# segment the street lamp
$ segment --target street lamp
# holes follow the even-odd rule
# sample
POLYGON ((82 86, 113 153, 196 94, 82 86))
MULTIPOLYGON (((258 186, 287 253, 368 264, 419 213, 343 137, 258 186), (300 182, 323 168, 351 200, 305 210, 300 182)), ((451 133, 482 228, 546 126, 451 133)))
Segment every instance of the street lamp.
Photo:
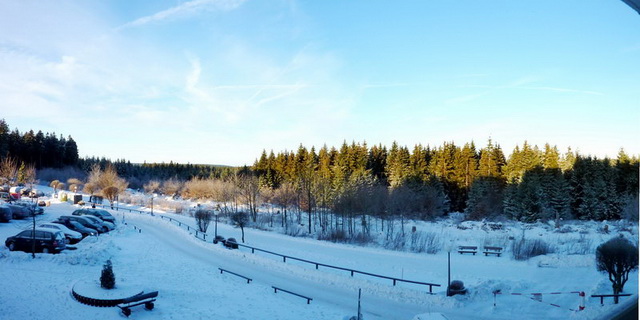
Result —
POLYGON ((218 212, 216 211, 214 211, 215 220, 214 231, 214 239, 217 238, 217 230, 218 216, 218 212))

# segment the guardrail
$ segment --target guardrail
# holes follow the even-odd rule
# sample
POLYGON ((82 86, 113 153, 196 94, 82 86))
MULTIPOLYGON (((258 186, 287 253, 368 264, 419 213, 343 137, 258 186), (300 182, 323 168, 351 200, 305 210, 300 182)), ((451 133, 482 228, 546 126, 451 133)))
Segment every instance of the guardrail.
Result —
POLYGON ((234 275, 238 277, 243 278, 246 280, 248 285, 252 280, 252 279, 234 272, 225 269, 219 268, 221 275, 224 272, 234 275))
POLYGON ((283 289, 278 287, 272 286, 273 290, 274 288, 274 293, 277 293, 278 289, 279 290, 283 292, 289 293, 289 294, 303 298, 307 300, 307 304, 310 304, 310 301, 314 299, 311 298, 288 290, 283 289))
POLYGON ((438 287, 442 286, 439 284, 410 280, 376 274, 357 270, 348 268, 340 267, 322 263, 299 258, 286 255, 258 248, 243 244, 238 244, 238 246, 247 248, 251 249, 252 253, 256 251, 262 252, 282 257, 285 264, 287 259, 294 260, 311 264, 315 265, 316 269, 319 269, 319 266, 335 269, 339 270, 348 271, 352 277, 356 274, 360 274, 374 277, 392 280, 394 287, 397 282, 403 282, 421 285, 429 286, 429 293, 433 294, 432 287, 438 287))
MULTIPOLYGON (((420 285, 424 285, 429 287, 429 293, 433 295, 433 287, 440 287, 440 284, 403 279, 389 276, 381 275, 363 271, 343 267, 335 266, 318 262, 295 257, 267 250, 243 244, 238 244, 239 247, 244 247, 250 249, 253 255, 257 251, 267 253, 273 255, 282 257, 284 263, 286 263, 287 259, 313 264, 317 270, 321 266, 338 270, 349 271, 352 278, 356 274, 360 274, 378 278, 392 280, 393 286, 396 286, 397 282, 402 282, 420 285)), ((120 207, 119 209, 131 212, 145 213, 160 217, 162 219, 166 219, 172 222, 176 222, 179 226, 187 229, 187 231, 195 231, 195 237, 206 242, 207 233, 196 230, 198 229, 176 219, 159 214, 154 214, 148 211, 145 211, 120 207)), ((103 207, 111 205, 105 205, 97 204, 103 207)))
POLYGON ((631 294, 605 294, 597 295, 599 294, 594 294, 590 296, 593 297, 599 297, 601 302, 601 305, 604 305, 604 298, 607 297, 614 297, 614 299, 616 304, 618 303, 617 300, 619 297, 626 296, 631 296, 631 294))

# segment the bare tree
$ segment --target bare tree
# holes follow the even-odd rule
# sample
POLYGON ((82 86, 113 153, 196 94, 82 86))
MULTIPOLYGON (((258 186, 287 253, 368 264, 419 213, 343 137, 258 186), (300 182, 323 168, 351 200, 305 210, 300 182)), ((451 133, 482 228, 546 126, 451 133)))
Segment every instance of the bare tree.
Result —
POLYGON ((51 186, 54 190, 54 194, 58 193, 57 192, 57 190, 61 182, 58 180, 54 180, 50 182, 50 188, 51 186))
POLYGON ((260 188, 259 179, 252 174, 248 173, 238 175, 237 186, 240 192, 241 197, 243 202, 247 205, 251 219, 255 223, 257 219, 258 203, 260 199, 260 188))
MULTIPOLYGON (((76 192, 78 190, 83 190, 84 186, 84 183, 80 180, 76 178, 71 178, 67 180, 68 186, 69 184, 69 189, 67 190, 76 192)), ((59 188, 62 189, 62 187, 59 188)), ((94 190, 97 191, 97 190, 98 189, 94 190)), ((89 193, 91 192, 86 192, 89 193)))
MULTIPOLYGON (((621 237, 616 237, 600 245, 596 250, 596 262, 597 270, 603 272, 607 272, 613 288, 613 294, 618 294, 623 291, 624 286, 627 281, 630 272, 638 268, 638 248, 632 244, 629 240, 621 237)), ((614 297, 615 303, 618 303, 618 296, 614 297)))
MULTIPOLYGON (((83 190, 86 194, 87 193, 91 195, 94 195, 94 193, 100 190, 96 184, 89 182, 84 185, 83 190)), ((76 188, 73 188, 74 185, 70 185, 69 187, 70 191, 72 191, 76 192, 76 188)))
POLYGON ((6 184, 10 185, 14 185, 17 179, 18 167, 17 163, 15 159, 8 157, 4 157, 0 162, 0 184, 4 185, 6 184))
POLYGON ((197 209, 194 215, 198 229, 202 232, 206 232, 214 214, 212 210, 201 209, 197 209))
POLYGON ((196 177, 185 183, 183 188, 182 195, 187 198, 202 199, 214 199, 214 179, 202 179, 196 177))
POLYGON ((283 182, 279 188, 275 190, 272 202, 279 207, 280 207, 283 212, 282 226, 286 228, 288 227, 287 214, 288 208, 292 206, 295 202, 296 195, 295 194, 295 187, 289 182, 283 182))
POLYGON ((166 195, 170 195, 174 197, 178 196, 182 189, 184 185, 184 183, 174 178, 171 178, 171 179, 164 181, 162 184, 161 192, 165 194, 166 195))
POLYGON ((93 195, 97 191, 98 191, 109 200, 112 208, 115 200, 120 193, 124 192, 128 185, 128 182, 124 179, 118 176, 117 172, 114 166, 110 164, 102 171, 98 164, 93 165, 89 174, 88 181, 85 185, 85 191, 93 195))
POLYGON ((120 192, 118 188, 114 186, 110 186, 105 188, 100 192, 109 200, 111 207, 111 209, 113 209, 113 205, 117 197, 120 192))
POLYGON ((241 239, 243 243, 245 242, 244 235, 244 228, 247 224, 249 221, 248 213, 241 211, 238 212, 234 213, 231 218, 232 222, 233 222, 234 226, 239 227, 241 230, 242 235, 241 239))
POLYGON ((143 186, 145 193, 150 194, 157 193, 159 190, 160 192, 160 182, 156 180, 150 180, 148 183, 143 186))

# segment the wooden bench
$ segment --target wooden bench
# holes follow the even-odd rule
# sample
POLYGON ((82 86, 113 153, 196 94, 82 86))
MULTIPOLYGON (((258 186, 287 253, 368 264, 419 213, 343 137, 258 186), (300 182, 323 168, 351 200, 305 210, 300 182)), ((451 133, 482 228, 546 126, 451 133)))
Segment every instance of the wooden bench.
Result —
POLYGON ((472 253, 474 256, 477 252, 477 246, 460 246, 458 247, 458 251, 460 254, 467 253, 472 253))
POLYGON ((123 314, 127 317, 131 314, 131 307, 132 307, 144 304, 146 309, 151 311, 154 307, 154 303, 155 299, 158 295, 158 291, 153 291, 155 292, 150 292, 145 294, 141 294, 127 298, 125 298, 121 304, 117 305, 121 310, 123 314))
POLYGON ((290 294, 293 295, 303 298, 307 300, 307 304, 310 304, 310 301, 313 300, 312 298, 301 295, 290 291, 273 286, 271 287, 274 289, 274 293, 277 293, 278 291, 279 290, 290 294))
POLYGON ((484 250, 483 252, 487 257, 489 254, 493 254, 498 256, 499 258, 502 253, 502 247, 484 246, 484 250))

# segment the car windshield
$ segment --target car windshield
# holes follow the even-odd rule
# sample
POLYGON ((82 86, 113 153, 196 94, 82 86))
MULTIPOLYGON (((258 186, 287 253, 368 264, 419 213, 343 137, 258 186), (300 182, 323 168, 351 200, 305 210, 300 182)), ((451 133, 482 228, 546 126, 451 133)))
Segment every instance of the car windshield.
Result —
POLYGON ((83 225, 78 222, 74 221, 70 221, 71 225, 72 225, 77 228, 83 229, 84 227, 83 225))

